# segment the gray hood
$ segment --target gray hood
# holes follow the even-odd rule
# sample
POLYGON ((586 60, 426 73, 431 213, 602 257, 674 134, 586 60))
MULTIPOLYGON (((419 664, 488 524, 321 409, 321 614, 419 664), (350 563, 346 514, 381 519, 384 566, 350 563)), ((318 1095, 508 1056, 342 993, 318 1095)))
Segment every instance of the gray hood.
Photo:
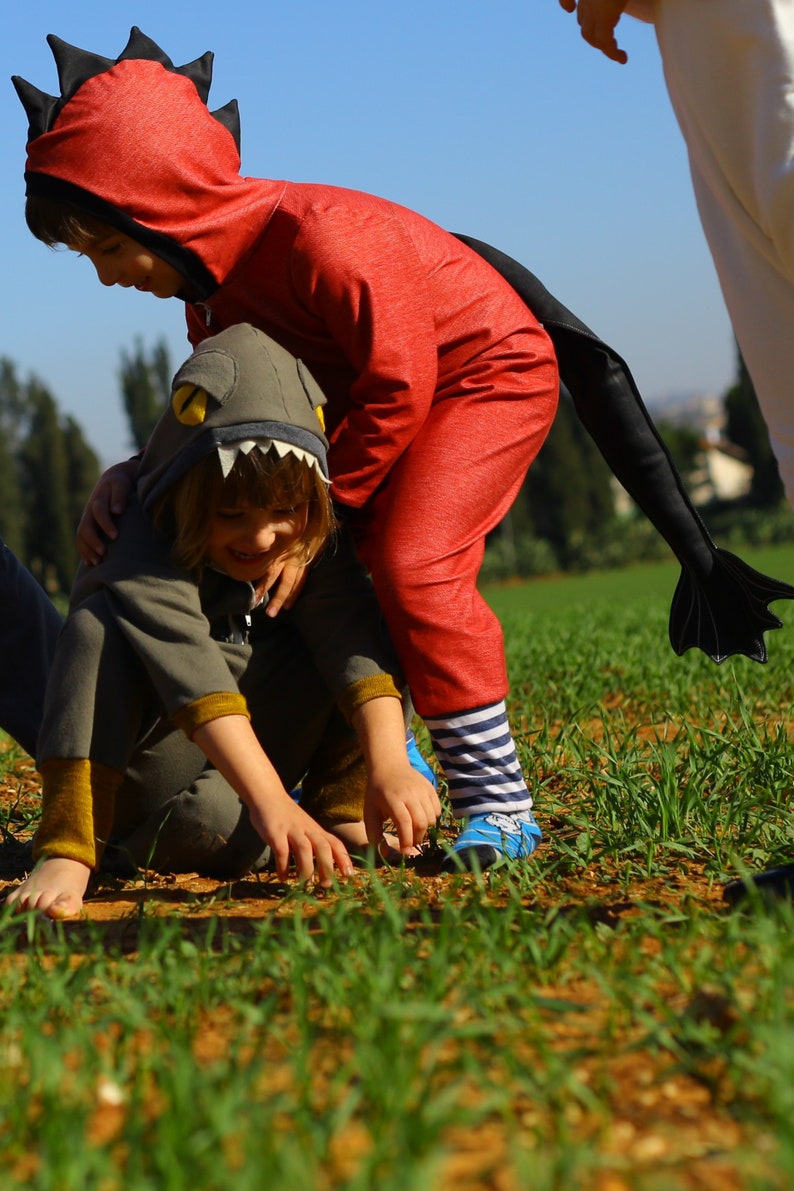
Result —
POLYGON ((326 398, 304 364, 250 324, 238 324, 202 342, 178 370, 172 383, 171 402, 155 427, 144 452, 136 489, 145 510, 203 457, 227 445, 254 439, 273 439, 293 445, 316 459, 323 475, 328 479, 327 440, 322 430, 321 410, 326 398))

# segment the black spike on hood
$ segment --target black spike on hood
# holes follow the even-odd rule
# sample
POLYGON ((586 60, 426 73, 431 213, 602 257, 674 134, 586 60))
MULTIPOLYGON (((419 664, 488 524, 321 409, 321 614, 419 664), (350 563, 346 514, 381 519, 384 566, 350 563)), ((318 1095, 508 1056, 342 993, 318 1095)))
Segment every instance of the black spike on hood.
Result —
POLYGON ((23 105, 28 119, 28 131, 27 136, 28 142, 33 141, 45 132, 52 124, 61 105, 59 99, 41 90, 19 76, 12 76, 12 82, 23 105))
MULTIPOLYGON (((121 62, 148 61, 158 63, 172 73, 186 78, 193 82, 203 103, 207 104, 212 76, 213 53, 209 51, 183 66, 176 67, 170 57, 150 38, 137 27, 133 25, 125 48, 116 59, 111 59, 72 45, 53 34, 46 37, 52 51, 58 72, 60 96, 52 96, 40 90, 19 76, 13 76, 12 80, 27 114, 29 123, 28 142, 33 141, 51 129, 63 109, 86 82, 110 70, 121 62)), ((212 114, 235 136, 238 152, 240 144, 239 117, 235 100, 212 114)))
POLYGON ((60 102, 61 106, 68 101, 86 80, 111 68, 114 64, 113 60, 78 48, 50 33, 46 38, 55 59, 61 93, 60 102))

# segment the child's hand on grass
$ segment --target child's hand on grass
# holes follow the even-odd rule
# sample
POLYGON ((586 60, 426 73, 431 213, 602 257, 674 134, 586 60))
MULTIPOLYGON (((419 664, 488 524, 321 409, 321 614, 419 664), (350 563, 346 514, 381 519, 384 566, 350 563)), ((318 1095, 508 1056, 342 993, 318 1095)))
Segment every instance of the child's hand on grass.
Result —
POLYGON ((294 860, 298 880, 311 881, 316 873, 317 883, 326 888, 333 883, 335 872, 346 878, 353 874, 353 866, 344 844, 325 830, 286 794, 281 798, 271 798, 264 807, 248 807, 252 824, 259 834, 271 847, 279 880, 286 880, 289 875, 290 857, 294 860))
POLYGON ((52 857, 40 862, 27 879, 6 898, 6 904, 15 906, 20 911, 36 910, 53 919, 65 919, 79 916, 83 906, 83 898, 88 884, 90 869, 79 861, 58 857, 52 857))
POLYGON ((310 881, 315 874, 322 886, 332 885, 335 867, 342 876, 351 876, 354 869, 343 843, 329 834, 291 799, 257 738, 246 716, 233 714, 216 718, 200 725, 190 737, 226 779, 247 807, 253 827, 272 850, 279 878, 287 880, 291 855, 294 859, 299 880, 310 881))
POLYGON ((377 847, 383 838, 383 824, 390 819, 398 836, 400 850, 405 855, 411 855, 440 816, 441 808, 437 792, 433 784, 412 767, 408 758, 402 700, 385 696, 371 699, 357 708, 352 717, 352 722, 361 742, 367 766, 368 782, 364 808, 364 822, 369 843, 377 847))
POLYGON ((424 840, 429 829, 434 826, 441 814, 441 807, 437 792, 432 783, 411 767, 407 760, 388 768, 376 768, 370 776, 365 802, 364 817, 368 840, 376 847, 384 836, 384 823, 390 819, 398 838, 401 852, 409 856, 424 840))

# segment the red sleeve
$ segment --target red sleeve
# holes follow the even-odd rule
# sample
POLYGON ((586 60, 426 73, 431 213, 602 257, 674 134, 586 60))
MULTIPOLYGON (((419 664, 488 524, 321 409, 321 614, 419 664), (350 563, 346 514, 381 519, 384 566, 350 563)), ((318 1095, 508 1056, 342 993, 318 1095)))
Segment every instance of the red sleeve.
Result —
POLYGON ((330 459, 334 496, 344 504, 360 508, 375 490, 421 428, 435 394, 438 374, 437 334, 425 274, 410 235, 398 216, 390 212, 334 207, 307 215, 294 245, 293 280, 300 298, 322 321, 358 376, 350 391, 350 407, 333 435, 330 459))

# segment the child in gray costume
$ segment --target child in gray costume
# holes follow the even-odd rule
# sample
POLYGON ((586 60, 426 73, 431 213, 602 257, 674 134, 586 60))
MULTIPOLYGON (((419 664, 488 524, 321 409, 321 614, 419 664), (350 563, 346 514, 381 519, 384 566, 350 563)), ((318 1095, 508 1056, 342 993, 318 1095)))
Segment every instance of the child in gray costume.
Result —
POLYGON ((8 900, 61 918, 79 912, 91 872, 99 866, 108 840, 135 863, 170 870, 236 875, 260 864, 267 844, 283 880, 293 857, 299 878, 317 877, 324 884, 353 870, 345 846, 380 840, 385 819, 391 819, 404 853, 418 845, 441 810, 435 790, 408 762, 399 674, 368 579, 343 531, 334 535, 322 419, 323 394, 301 363, 257 329, 240 324, 203 343, 176 374, 171 401, 143 455, 135 496, 102 563, 79 574, 49 683, 37 761, 43 780, 43 814, 33 851, 39 866, 8 900), (311 564, 307 582, 293 609, 268 617, 267 590, 287 555, 311 564), (287 794, 303 778, 302 806, 287 794))

